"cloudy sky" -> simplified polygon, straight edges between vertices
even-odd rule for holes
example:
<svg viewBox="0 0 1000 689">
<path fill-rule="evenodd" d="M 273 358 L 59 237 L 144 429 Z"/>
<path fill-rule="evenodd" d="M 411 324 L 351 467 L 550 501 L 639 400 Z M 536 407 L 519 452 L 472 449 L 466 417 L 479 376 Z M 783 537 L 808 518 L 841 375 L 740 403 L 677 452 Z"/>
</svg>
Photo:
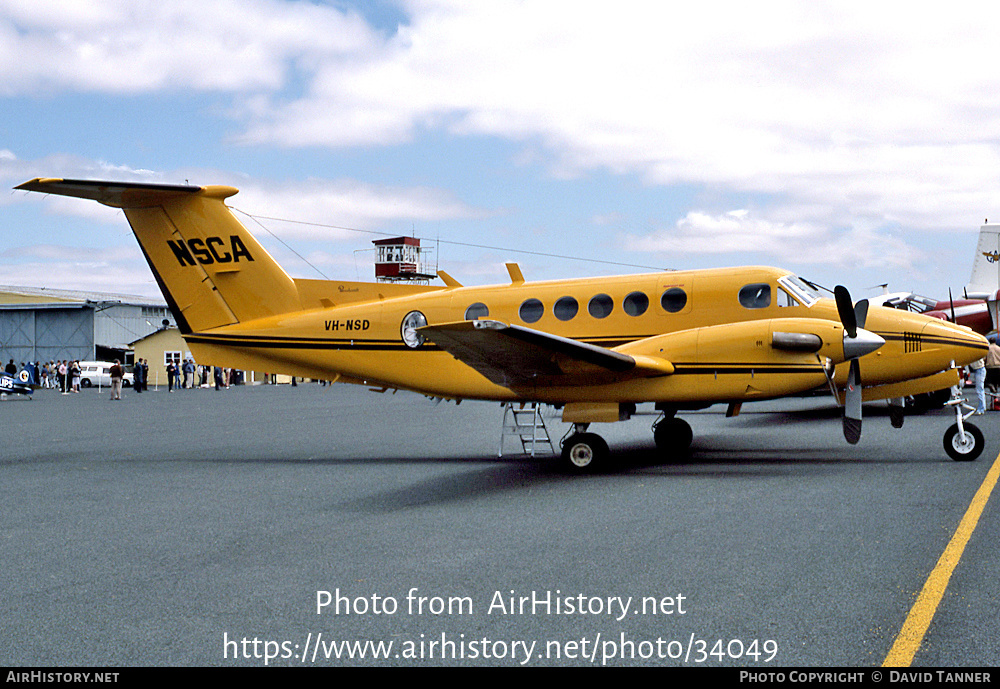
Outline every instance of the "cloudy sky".
<svg viewBox="0 0 1000 689">
<path fill-rule="evenodd" d="M 1000 70 L 996 69 L 1000 5 L 873 2 L 630 2 L 458 0 L 293 1 L 289 0 L 0 0 L 0 180 L 8 189 L 35 176 L 232 185 L 242 190 L 229 204 L 293 276 L 369 280 L 373 276 L 371 241 L 387 234 L 417 235 L 433 248 L 432 261 L 466 285 L 507 281 L 504 261 L 518 261 L 528 279 L 748 264 L 779 265 L 828 286 L 843 282 L 857 298 L 878 295 L 877 284 L 939 296 L 967 284 L 979 225 L 1000 212 Z M 156 295 L 156 287 L 122 214 L 90 202 L 9 191 L 0 195 L 0 283 Z"/>
</svg>

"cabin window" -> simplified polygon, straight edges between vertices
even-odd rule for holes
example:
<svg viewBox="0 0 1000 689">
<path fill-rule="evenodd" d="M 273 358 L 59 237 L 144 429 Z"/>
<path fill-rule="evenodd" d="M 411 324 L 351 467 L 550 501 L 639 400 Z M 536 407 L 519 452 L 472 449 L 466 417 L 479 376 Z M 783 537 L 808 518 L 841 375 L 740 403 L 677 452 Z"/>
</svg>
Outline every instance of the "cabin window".
<svg viewBox="0 0 1000 689">
<path fill-rule="evenodd" d="M 574 297 L 566 296 L 561 298 L 555 303 L 553 311 L 556 318 L 562 321 L 569 321 L 577 315 L 579 308 L 578 302 Z"/>
<path fill-rule="evenodd" d="M 747 285 L 740 289 L 739 294 L 739 301 L 742 306 L 749 309 L 757 309 L 769 307 L 771 303 L 771 288 L 769 284 L 765 283 L 753 283 Z"/>
<path fill-rule="evenodd" d="M 542 316 L 544 312 L 544 307 L 541 301 L 533 298 L 524 301 L 519 309 L 519 315 L 522 321 L 528 323 L 533 323 L 538 321 Z"/>
<path fill-rule="evenodd" d="M 642 315 L 648 308 L 649 298 L 642 292 L 632 292 L 624 298 L 623 307 L 627 314 L 634 317 Z"/>
<path fill-rule="evenodd" d="M 676 313 L 680 311 L 686 306 L 687 300 L 686 292 L 680 288 L 674 287 L 665 291 L 661 297 L 661 307 L 666 311 L 670 313 Z"/>
<path fill-rule="evenodd" d="M 466 310 L 464 316 L 465 320 L 475 320 L 481 318 L 489 317 L 489 309 L 485 304 L 477 302 L 469 306 Z"/>
<path fill-rule="evenodd" d="M 614 305 L 612 298 L 605 294 L 598 294 L 589 301 L 588 308 L 588 312 L 595 318 L 601 319 L 606 317 L 612 313 Z"/>
<path fill-rule="evenodd" d="M 798 302 L 787 292 L 783 289 L 779 287 L 777 291 L 777 302 L 780 307 L 786 307 L 797 306 Z"/>
</svg>

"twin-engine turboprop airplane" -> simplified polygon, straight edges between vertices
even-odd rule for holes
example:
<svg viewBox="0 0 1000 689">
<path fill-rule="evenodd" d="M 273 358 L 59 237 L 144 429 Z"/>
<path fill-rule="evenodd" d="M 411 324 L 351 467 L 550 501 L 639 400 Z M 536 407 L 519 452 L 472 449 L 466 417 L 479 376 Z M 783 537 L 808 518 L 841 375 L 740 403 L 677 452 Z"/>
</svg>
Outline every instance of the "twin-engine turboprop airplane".
<svg viewBox="0 0 1000 689">
<path fill-rule="evenodd" d="M 956 385 L 957 368 L 985 356 L 986 340 L 968 329 L 913 313 L 852 302 L 845 288 L 835 290 L 836 300 L 822 298 L 813 286 L 786 271 L 766 266 L 670 272 L 591 279 L 526 282 L 516 264 L 508 264 L 511 284 L 465 288 L 442 271 L 445 287 L 294 279 L 288 276 L 231 213 L 224 200 L 238 192 L 230 186 L 175 186 L 37 178 L 16 188 L 85 198 L 123 209 L 182 333 L 199 363 L 409 389 L 440 398 L 546 402 L 563 407 L 563 420 L 575 426 L 562 445 L 562 457 L 573 471 L 600 467 L 610 454 L 604 439 L 587 431 L 590 424 L 628 419 L 639 403 L 653 402 L 663 415 L 654 427 L 655 444 L 669 454 L 687 450 L 692 440 L 692 428 L 675 413 L 725 402 L 734 416 L 742 403 L 803 393 L 828 384 L 844 407 L 844 434 L 851 444 L 860 439 L 862 400 L 889 399 L 893 425 L 902 425 L 902 397 Z M 955 459 L 974 459 L 982 450 L 983 436 L 956 411 L 957 421 L 945 436 L 945 447 Z"/>
</svg>

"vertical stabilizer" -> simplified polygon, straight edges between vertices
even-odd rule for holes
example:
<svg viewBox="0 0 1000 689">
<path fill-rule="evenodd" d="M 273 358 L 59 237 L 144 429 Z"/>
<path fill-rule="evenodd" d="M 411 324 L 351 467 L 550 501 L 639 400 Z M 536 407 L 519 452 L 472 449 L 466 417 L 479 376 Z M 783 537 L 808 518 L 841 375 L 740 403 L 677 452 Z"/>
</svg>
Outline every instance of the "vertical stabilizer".
<svg viewBox="0 0 1000 689">
<path fill-rule="evenodd" d="M 188 333 L 279 314 L 300 308 L 297 290 L 293 281 L 234 216 L 223 201 L 239 190 L 223 186 L 196 187 L 53 179 L 35 179 L 16 188 L 91 199 L 123 210 L 182 332 Z"/>
<path fill-rule="evenodd" d="M 970 281 L 965 290 L 969 298 L 994 299 L 997 292 L 1000 287 L 1000 224 L 987 224 L 981 227 L 978 243 L 974 259 Z"/>
</svg>

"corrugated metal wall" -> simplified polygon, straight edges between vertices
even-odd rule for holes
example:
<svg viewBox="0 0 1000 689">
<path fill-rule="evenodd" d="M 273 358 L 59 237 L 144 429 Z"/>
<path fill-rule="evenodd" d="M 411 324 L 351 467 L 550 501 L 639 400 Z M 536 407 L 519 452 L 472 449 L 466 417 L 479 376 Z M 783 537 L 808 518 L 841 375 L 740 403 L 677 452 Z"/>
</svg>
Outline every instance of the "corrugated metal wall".
<svg viewBox="0 0 1000 689">
<path fill-rule="evenodd" d="M 92 308 L 82 307 L 55 307 L 37 308 L 0 309 L 0 359 L 4 364 L 12 358 L 18 366 L 21 362 L 72 359 L 84 360 L 93 359 L 95 351 L 94 330 L 94 312 Z"/>
</svg>

